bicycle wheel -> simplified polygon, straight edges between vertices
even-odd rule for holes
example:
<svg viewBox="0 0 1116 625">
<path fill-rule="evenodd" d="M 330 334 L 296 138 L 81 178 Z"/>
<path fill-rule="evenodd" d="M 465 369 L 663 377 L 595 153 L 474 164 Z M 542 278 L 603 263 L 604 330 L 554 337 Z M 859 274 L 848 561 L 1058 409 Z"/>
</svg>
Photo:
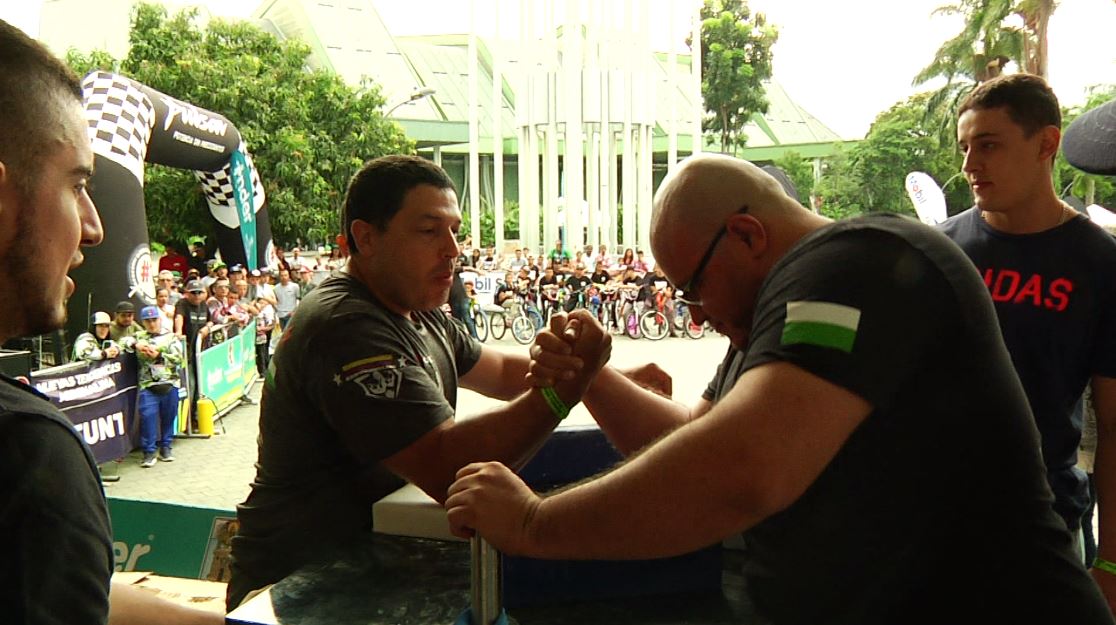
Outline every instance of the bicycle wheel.
<svg viewBox="0 0 1116 625">
<path fill-rule="evenodd" d="M 704 336 L 706 327 L 704 323 L 700 324 L 695 323 L 687 310 L 684 322 L 686 334 L 691 338 L 695 339 L 699 339 Z"/>
<path fill-rule="evenodd" d="M 507 327 L 506 328 L 507 323 L 505 314 L 502 310 L 501 312 L 493 312 L 488 315 L 488 319 L 490 327 L 491 334 L 494 340 L 500 340 L 504 338 Z"/>
<path fill-rule="evenodd" d="M 645 312 L 641 315 L 639 325 L 643 336 L 651 340 L 661 340 L 668 334 L 668 325 L 665 315 L 653 309 Z"/>
<path fill-rule="evenodd" d="M 530 344 L 535 338 L 537 331 L 537 327 L 530 316 L 519 315 L 513 318 L 511 325 L 511 332 L 515 341 L 522 345 Z"/>
<path fill-rule="evenodd" d="M 479 341 L 484 342 L 487 340 L 489 333 L 489 327 L 487 315 L 481 309 L 475 309 L 472 313 L 474 322 L 476 327 L 477 335 Z"/>
</svg>

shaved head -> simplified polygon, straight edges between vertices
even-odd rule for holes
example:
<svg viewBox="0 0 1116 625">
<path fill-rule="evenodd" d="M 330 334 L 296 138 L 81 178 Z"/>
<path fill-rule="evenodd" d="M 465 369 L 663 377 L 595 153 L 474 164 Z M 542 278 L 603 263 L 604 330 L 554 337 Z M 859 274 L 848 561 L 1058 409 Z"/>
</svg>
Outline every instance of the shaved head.
<svg viewBox="0 0 1116 625">
<path fill-rule="evenodd" d="M 671 269 L 682 267 L 689 271 L 697 262 L 702 250 L 727 218 L 747 207 L 747 213 L 761 222 L 768 229 L 778 230 L 781 223 L 814 216 L 785 192 L 783 186 L 767 172 L 747 161 L 719 154 L 699 154 L 686 159 L 664 179 L 655 195 L 650 228 L 650 240 L 654 257 L 665 263 L 665 272 L 675 280 L 686 279 L 688 275 L 672 275 Z"/>
</svg>

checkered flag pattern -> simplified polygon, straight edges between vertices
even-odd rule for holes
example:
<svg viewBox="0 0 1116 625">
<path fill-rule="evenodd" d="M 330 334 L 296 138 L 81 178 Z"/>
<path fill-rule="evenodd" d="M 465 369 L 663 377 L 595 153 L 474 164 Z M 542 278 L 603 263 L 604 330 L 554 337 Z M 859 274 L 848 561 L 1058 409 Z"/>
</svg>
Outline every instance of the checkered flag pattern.
<svg viewBox="0 0 1116 625">
<path fill-rule="evenodd" d="M 153 126 L 155 122 L 155 108 L 146 94 L 127 78 L 107 72 L 100 71 L 89 74 L 83 81 L 82 85 L 89 136 L 92 142 L 93 152 L 120 164 L 134 175 L 142 187 L 144 163 Z"/>
<path fill-rule="evenodd" d="M 231 160 L 220 169 L 212 172 L 194 171 L 200 182 L 211 212 L 216 218 L 230 228 L 239 227 L 231 175 Z M 244 154 L 250 172 L 253 189 L 253 208 L 258 212 L 265 202 L 265 195 L 263 187 L 251 156 L 247 150 L 245 145 L 242 141 L 238 149 Z M 230 223 L 225 220 L 230 214 L 232 219 Z"/>
</svg>

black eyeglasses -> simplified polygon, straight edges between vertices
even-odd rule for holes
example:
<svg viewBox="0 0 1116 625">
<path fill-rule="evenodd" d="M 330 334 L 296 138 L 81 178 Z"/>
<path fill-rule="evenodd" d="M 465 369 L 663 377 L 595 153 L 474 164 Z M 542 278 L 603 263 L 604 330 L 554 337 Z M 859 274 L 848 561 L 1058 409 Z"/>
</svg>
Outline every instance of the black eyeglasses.
<svg viewBox="0 0 1116 625">
<path fill-rule="evenodd" d="M 714 253 L 717 246 L 727 232 L 727 224 L 726 222 L 712 240 L 698 264 L 689 281 L 682 285 L 678 285 L 675 290 L 684 293 L 676 299 L 689 306 L 702 306 L 701 298 L 695 298 L 687 297 L 692 293 L 696 292 L 700 285 L 704 272 Z M 736 215 L 746 213 L 748 209 L 746 204 L 732 214 Z"/>
</svg>

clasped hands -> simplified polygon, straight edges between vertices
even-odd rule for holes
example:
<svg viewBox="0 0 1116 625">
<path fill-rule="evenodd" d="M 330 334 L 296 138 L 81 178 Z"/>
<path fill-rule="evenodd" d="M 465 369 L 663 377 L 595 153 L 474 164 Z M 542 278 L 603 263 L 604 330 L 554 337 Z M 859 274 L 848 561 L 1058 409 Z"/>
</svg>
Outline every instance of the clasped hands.
<svg viewBox="0 0 1116 625">
<path fill-rule="evenodd" d="M 517 475 L 498 461 L 468 464 L 457 472 L 455 482 L 450 486 L 445 504 L 452 532 L 459 537 L 468 538 L 478 533 L 500 550 L 509 554 L 525 554 L 531 551 L 533 522 L 543 501 Z M 611 356 L 611 337 L 588 311 L 578 310 L 568 314 L 557 313 L 551 319 L 549 329 L 539 333 L 530 350 L 531 360 L 527 380 L 533 386 L 554 388 L 568 405 L 576 403 Z"/>
</svg>

